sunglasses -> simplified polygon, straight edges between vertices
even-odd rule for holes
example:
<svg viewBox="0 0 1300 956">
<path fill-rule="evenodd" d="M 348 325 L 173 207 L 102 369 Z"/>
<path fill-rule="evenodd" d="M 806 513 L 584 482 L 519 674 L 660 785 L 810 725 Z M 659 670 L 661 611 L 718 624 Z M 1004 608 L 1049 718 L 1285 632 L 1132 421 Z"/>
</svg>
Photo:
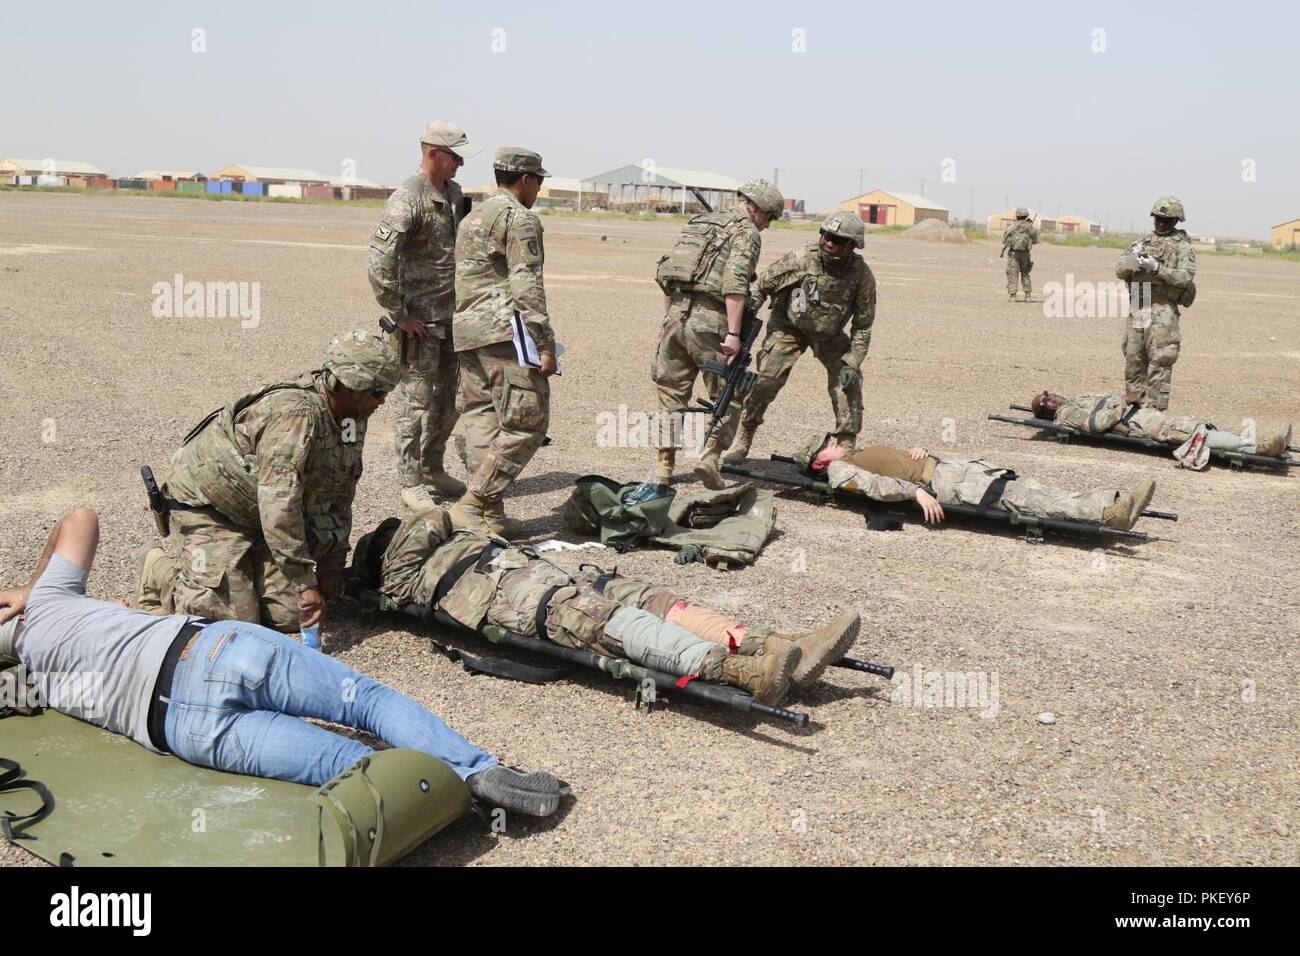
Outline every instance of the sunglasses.
<svg viewBox="0 0 1300 956">
<path fill-rule="evenodd" d="M 821 240 L 836 247 L 842 247 L 851 240 L 847 238 L 833 235 L 826 232 L 820 232 Z"/>
<path fill-rule="evenodd" d="M 388 390 L 378 389 L 373 389 L 369 391 L 369 395 L 376 400 L 381 401 L 385 400 L 388 393 Z"/>
</svg>

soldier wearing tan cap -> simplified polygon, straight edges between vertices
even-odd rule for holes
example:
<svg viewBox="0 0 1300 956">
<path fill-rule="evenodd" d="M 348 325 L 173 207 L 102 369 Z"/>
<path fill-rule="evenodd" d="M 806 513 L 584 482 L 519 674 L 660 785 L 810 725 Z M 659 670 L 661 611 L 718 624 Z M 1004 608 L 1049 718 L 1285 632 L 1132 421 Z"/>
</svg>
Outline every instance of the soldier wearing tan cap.
<svg viewBox="0 0 1300 956">
<path fill-rule="evenodd" d="M 549 377 L 556 372 L 555 341 L 548 314 L 543 278 L 544 253 L 541 220 L 531 209 L 547 174 L 537 153 L 514 147 L 500 147 L 493 163 L 497 189 L 462 222 L 456 244 L 456 309 L 453 324 L 454 347 L 461 363 L 461 411 L 463 416 L 469 488 L 448 513 L 457 526 L 508 537 L 518 533 L 518 524 L 505 517 L 503 497 L 543 442 L 550 416 Z"/>
<path fill-rule="evenodd" d="M 399 328 L 389 341 L 402 358 L 401 379 L 390 400 L 395 419 L 395 442 L 403 502 L 417 512 L 433 507 L 432 494 L 454 497 L 464 493 L 465 486 L 444 470 L 445 446 L 457 418 L 456 399 L 458 364 L 452 345 L 451 321 L 455 306 L 455 242 L 457 227 L 466 210 L 464 196 L 453 178 L 465 159 L 478 153 L 459 126 L 443 121 L 430 122 L 422 133 L 420 170 L 403 182 L 391 196 L 369 244 L 369 279 L 378 303 Z"/>
</svg>

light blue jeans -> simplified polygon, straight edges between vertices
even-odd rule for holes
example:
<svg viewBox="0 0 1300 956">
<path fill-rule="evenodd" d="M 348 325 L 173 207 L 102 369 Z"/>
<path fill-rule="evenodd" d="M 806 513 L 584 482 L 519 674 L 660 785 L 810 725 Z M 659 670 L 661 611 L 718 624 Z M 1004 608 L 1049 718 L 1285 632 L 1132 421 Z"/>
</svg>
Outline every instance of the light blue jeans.
<svg viewBox="0 0 1300 956">
<path fill-rule="evenodd" d="M 188 762 L 227 771 L 320 786 L 373 750 L 361 743 L 299 719 L 310 717 L 364 730 L 394 746 L 419 750 L 446 762 L 461 778 L 498 764 L 493 756 L 475 747 L 414 700 L 289 637 L 256 624 L 224 620 L 201 630 L 189 654 L 175 668 L 165 723 L 167 744 L 173 753 Z"/>
</svg>

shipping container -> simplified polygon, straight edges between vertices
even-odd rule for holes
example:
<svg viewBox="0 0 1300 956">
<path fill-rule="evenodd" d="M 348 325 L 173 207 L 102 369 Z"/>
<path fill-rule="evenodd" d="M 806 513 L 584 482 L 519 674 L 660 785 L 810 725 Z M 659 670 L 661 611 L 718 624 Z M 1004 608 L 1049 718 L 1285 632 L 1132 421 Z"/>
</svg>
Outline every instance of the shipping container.
<svg viewBox="0 0 1300 956">
<path fill-rule="evenodd" d="M 34 184 L 34 177 L 30 175 L 18 175 L 16 178 L 16 184 L 22 186 L 30 186 Z"/>
<path fill-rule="evenodd" d="M 209 180 L 206 185 L 206 192 L 216 194 L 227 194 L 232 192 L 232 182 L 227 180 Z"/>
<path fill-rule="evenodd" d="M 148 184 L 147 180 L 137 179 L 120 179 L 117 181 L 119 189 L 147 190 Z"/>
<path fill-rule="evenodd" d="M 269 184 L 267 187 L 267 195 L 274 198 L 291 198 L 298 199 L 303 197 L 303 189 L 300 183 L 285 183 L 283 184 Z"/>
<path fill-rule="evenodd" d="M 50 187 L 61 187 L 67 184 L 66 178 L 61 176 L 47 175 L 36 176 L 36 185 Z"/>
<path fill-rule="evenodd" d="M 88 180 L 87 184 L 90 188 L 109 189 L 115 188 L 115 184 L 112 179 L 105 177 L 93 177 Z"/>
<path fill-rule="evenodd" d="M 303 190 L 303 198 L 314 199 L 336 199 L 336 192 L 334 187 L 322 184 L 304 184 L 302 188 Z"/>
<path fill-rule="evenodd" d="M 243 187 L 243 195 L 250 196 L 265 196 L 265 184 L 259 182 L 255 183 L 251 182 L 242 183 Z"/>
<path fill-rule="evenodd" d="M 154 180 L 150 183 L 149 188 L 155 191 L 176 191 L 176 181 L 159 179 L 160 180 Z"/>
<path fill-rule="evenodd" d="M 178 192 L 191 193 L 203 193 L 205 190 L 205 183 L 193 181 L 183 181 L 176 184 L 176 188 Z"/>
<path fill-rule="evenodd" d="M 16 177 L 12 174 L 0 174 L 0 185 L 14 185 Z"/>
</svg>

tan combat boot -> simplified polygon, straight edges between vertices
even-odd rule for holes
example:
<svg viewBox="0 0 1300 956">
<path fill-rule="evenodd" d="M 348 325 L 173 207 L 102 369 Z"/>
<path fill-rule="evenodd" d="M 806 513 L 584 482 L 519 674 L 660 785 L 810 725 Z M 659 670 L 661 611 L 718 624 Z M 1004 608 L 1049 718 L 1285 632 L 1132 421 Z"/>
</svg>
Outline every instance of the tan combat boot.
<svg viewBox="0 0 1300 956">
<path fill-rule="evenodd" d="M 163 593 L 174 572 L 174 565 L 162 548 L 155 546 L 144 545 L 136 553 L 137 586 L 131 607 L 153 613 L 162 614 L 166 611 L 163 606 Z"/>
<path fill-rule="evenodd" d="M 661 485 L 668 485 L 671 481 L 675 462 L 676 452 L 675 448 L 662 448 L 658 450 L 655 468 L 655 481 Z"/>
<path fill-rule="evenodd" d="M 1292 434 L 1292 427 L 1288 424 L 1285 428 L 1257 443 L 1256 454 L 1274 457 L 1279 457 L 1286 453 L 1290 445 Z"/>
<path fill-rule="evenodd" d="M 1101 523 L 1107 527 L 1119 530 L 1131 530 L 1151 501 L 1155 490 L 1155 481 L 1149 479 L 1139 483 L 1133 487 L 1121 492 L 1113 503 L 1104 509 Z"/>
<path fill-rule="evenodd" d="M 788 690 L 791 678 L 800 661 L 801 650 L 797 644 L 774 635 L 767 638 L 758 654 L 751 656 L 729 655 L 723 663 L 723 681 L 747 691 L 757 700 L 768 705 L 776 705 L 783 699 Z"/>
<path fill-rule="evenodd" d="M 860 631 L 861 620 L 858 612 L 852 610 L 820 628 L 801 634 L 782 634 L 776 635 L 797 644 L 801 651 L 801 659 L 792 676 L 792 682 L 800 688 L 817 681 L 826 668 L 842 658 L 855 641 Z"/>
<path fill-rule="evenodd" d="M 735 439 L 726 454 L 722 457 L 722 461 L 729 464 L 737 464 L 745 461 L 749 454 L 756 427 L 742 422 Z"/>
<path fill-rule="evenodd" d="M 459 498 L 466 492 L 466 485 L 440 468 L 425 475 L 423 481 L 424 485 L 437 494 L 449 498 Z"/>
<path fill-rule="evenodd" d="M 491 504 L 468 489 L 463 496 L 448 510 L 447 514 L 453 525 L 458 528 L 490 534 L 494 533 L 488 522 L 486 513 Z"/>
<path fill-rule="evenodd" d="M 438 507 L 432 496 L 429 488 L 423 485 L 415 485 L 401 489 L 401 502 L 416 515 L 427 515 Z"/>
<path fill-rule="evenodd" d="M 505 514 L 504 501 L 500 498 L 494 499 L 483 499 L 483 512 L 487 523 L 493 535 L 508 540 L 513 540 L 522 534 L 523 522 L 509 517 Z"/>
<path fill-rule="evenodd" d="M 726 481 L 721 474 L 719 461 L 720 449 L 719 443 L 716 438 L 710 438 L 706 444 L 704 454 L 693 470 L 694 476 L 704 484 L 708 490 L 721 490 L 727 487 Z"/>
</svg>

